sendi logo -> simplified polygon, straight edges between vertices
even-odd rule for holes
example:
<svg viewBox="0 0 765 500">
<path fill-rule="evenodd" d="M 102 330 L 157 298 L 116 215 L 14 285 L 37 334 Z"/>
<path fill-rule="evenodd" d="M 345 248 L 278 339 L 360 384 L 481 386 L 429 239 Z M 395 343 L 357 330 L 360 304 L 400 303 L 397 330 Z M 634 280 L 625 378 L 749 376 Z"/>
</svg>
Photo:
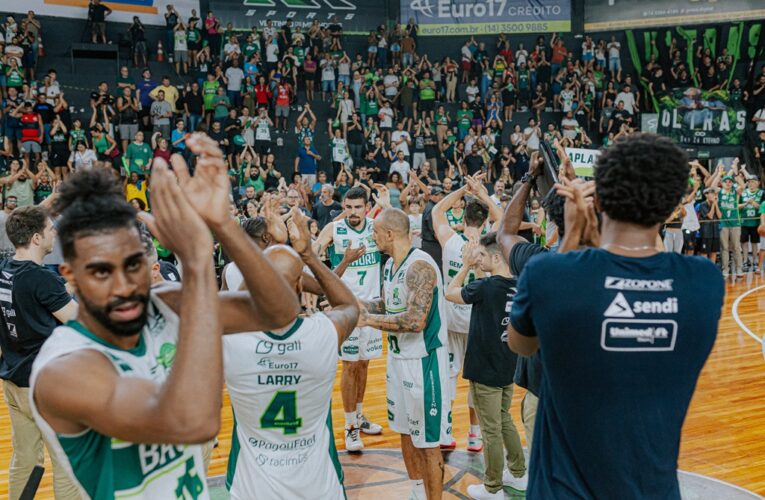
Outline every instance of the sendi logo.
<svg viewBox="0 0 765 500">
<path fill-rule="evenodd" d="M 671 297 L 663 301 L 635 301 L 631 305 L 620 291 L 616 296 L 612 302 L 604 313 L 604 317 L 619 318 L 634 318 L 636 314 L 677 314 L 679 310 L 677 298 Z"/>
<path fill-rule="evenodd" d="M 673 279 L 659 280 L 652 280 L 634 279 L 608 276 L 605 280 L 605 288 L 610 289 L 640 291 L 672 291 Z"/>
</svg>

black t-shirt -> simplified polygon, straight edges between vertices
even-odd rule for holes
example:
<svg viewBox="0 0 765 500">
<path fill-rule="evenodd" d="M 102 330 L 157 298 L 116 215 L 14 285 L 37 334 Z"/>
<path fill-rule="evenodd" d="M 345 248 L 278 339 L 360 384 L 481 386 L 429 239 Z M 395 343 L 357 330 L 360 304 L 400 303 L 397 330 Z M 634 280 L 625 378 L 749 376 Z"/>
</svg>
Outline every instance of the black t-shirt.
<svg viewBox="0 0 765 500">
<path fill-rule="evenodd" d="M 184 102 L 188 107 L 190 114 L 203 115 L 203 97 L 200 91 L 196 93 L 191 92 L 187 92 L 184 97 Z"/>
<path fill-rule="evenodd" d="M 495 387 L 503 387 L 513 383 L 513 376 L 518 356 L 512 352 L 502 338 L 507 326 L 516 284 L 516 279 L 500 276 L 492 276 L 469 283 L 462 289 L 461 294 L 465 304 L 472 304 L 468 340 L 463 369 L 463 378 L 485 385 Z"/>
<path fill-rule="evenodd" d="M 324 205 L 324 203 L 317 203 L 313 209 L 313 217 L 318 223 L 319 228 L 322 229 L 342 210 L 342 206 L 338 202 L 334 201 L 329 205 Z"/>
<path fill-rule="evenodd" d="M 472 155 L 472 154 L 465 157 L 464 161 L 467 171 L 468 175 L 472 176 L 476 174 L 481 171 L 484 166 L 484 161 L 482 156 L 478 155 Z"/>
<path fill-rule="evenodd" d="M 711 210 L 709 202 L 705 201 L 700 204 L 698 217 L 700 224 L 700 234 L 703 239 L 719 239 L 719 228 L 717 219 L 711 221 L 707 218 Z"/>
<path fill-rule="evenodd" d="M 682 425 L 701 370 L 716 339 L 725 289 L 720 271 L 707 259 L 666 252 L 640 258 L 620 256 L 598 248 L 561 254 L 547 254 L 530 260 L 520 275 L 510 317 L 511 326 L 521 335 L 538 338 L 543 374 L 531 456 L 527 498 L 560 498 L 564 491 L 567 498 L 680 499 L 677 466 Z"/>
<path fill-rule="evenodd" d="M 91 6 L 92 18 L 92 22 L 105 22 L 105 18 L 106 12 L 111 12 L 111 9 L 102 4 L 96 5 L 95 4 Z"/>
<path fill-rule="evenodd" d="M 55 114 L 53 110 L 53 106 L 46 102 L 39 103 L 39 101 L 33 108 L 35 112 L 40 115 L 44 124 L 49 124 L 54 120 Z"/>
<path fill-rule="evenodd" d="M 29 376 L 33 362 L 45 340 L 50 336 L 54 328 L 60 324 L 52 314 L 67 305 L 72 299 L 65 289 L 64 281 L 52 271 L 31 261 L 5 260 L 0 277 L 0 303 L 6 328 L 0 328 L 0 349 L 2 353 L 0 360 L 0 378 L 10 380 L 18 386 L 29 387 Z"/>
</svg>

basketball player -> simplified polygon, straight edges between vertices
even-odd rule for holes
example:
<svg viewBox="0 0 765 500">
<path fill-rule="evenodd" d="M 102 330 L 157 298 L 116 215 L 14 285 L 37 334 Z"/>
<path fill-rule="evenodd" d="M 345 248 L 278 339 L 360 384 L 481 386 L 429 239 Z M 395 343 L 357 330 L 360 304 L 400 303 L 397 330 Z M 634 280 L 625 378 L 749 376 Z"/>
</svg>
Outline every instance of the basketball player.
<svg viewBox="0 0 765 500">
<path fill-rule="evenodd" d="M 437 239 L 442 249 L 442 268 L 444 283 L 447 288 L 463 266 L 462 250 L 469 239 L 479 240 L 490 212 L 492 220 L 497 221 L 502 218 L 502 209 L 492 201 L 481 181 L 482 177 L 472 178 L 467 176 L 465 185 L 442 199 L 433 209 L 433 225 Z M 453 406 L 456 397 L 457 381 L 464 362 L 470 321 L 471 306 L 447 301 L 448 348 L 450 367 L 450 397 Z M 479 423 L 473 405 L 470 391 L 468 397 L 470 425 L 467 450 L 480 453 L 483 447 Z M 464 233 L 459 233 L 453 229 L 447 217 L 448 210 L 458 204 L 469 194 L 477 196 L 479 200 L 471 200 L 465 205 L 464 216 Z M 462 286 L 476 279 L 476 273 L 471 270 Z M 449 447 L 454 447 L 457 443 L 452 443 Z M 477 270 L 480 277 L 484 276 Z"/>
<path fill-rule="evenodd" d="M 388 332 L 387 385 L 388 415 L 390 429 L 400 434 L 403 457 L 410 480 L 423 480 L 428 500 L 441 499 L 443 483 L 443 458 L 439 448 L 440 441 L 451 437 L 440 433 L 450 416 L 447 381 L 448 377 L 447 329 L 445 320 L 446 310 L 442 280 L 437 264 L 426 252 L 412 247 L 408 217 L 402 210 L 390 208 L 384 210 L 374 222 L 374 239 L 380 251 L 390 256 L 384 268 L 383 279 L 384 299 L 366 302 L 359 321 L 359 326 L 370 326 Z"/>
<path fill-rule="evenodd" d="M 347 285 L 323 264 L 313 252 L 306 218 L 297 208 L 293 208 L 290 223 L 290 240 L 294 248 L 278 245 L 269 247 L 265 254 L 299 296 L 302 290 L 302 270 L 305 263 L 321 285 L 332 310 L 306 317 L 294 316 L 287 326 L 273 332 L 256 332 L 227 336 L 224 340 L 224 362 L 225 378 L 234 411 L 235 427 L 226 483 L 233 499 L 251 499 L 314 498 L 342 500 L 345 496 L 342 484 L 342 473 L 335 448 L 331 422 L 330 405 L 337 364 L 339 348 L 355 328 L 359 312 L 356 298 Z"/>
<path fill-rule="evenodd" d="M 132 208 L 126 203 L 121 188 L 105 170 L 79 171 L 64 184 L 55 206 L 61 215 L 57 226 L 65 261 L 60 271 L 75 290 L 80 305 L 77 320 L 57 328 L 43 347 L 33 367 L 31 380 L 32 406 L 36 421 L 53 449 L 79 487 L 83 498 L 112 498 L 125 495 L 140 499 L 179 498 L 209 498 L 199 443 L 210 441 L 219 431 L 222 386 L 221 332 L 264 330 L 283 327 L 300 309 L 293 291 L 228 214 L 229 183 L 221 151 L 211 139 L 195 134 L 186 143 L 198 157 L 195 177 L 190 177 L 184 161 L 177 154 L 171 158 L 177 181 L 164 162 L 157 159 L 152 174 L 152 200 L 155 217 L 148 225 L 164 246 L 174 252 L 184 265 L 184 286 L 150 289 L 150 272 Z M 250 291 L 218 295 L 212 264 L 212 231 L 235 262 L 245 271 L 245 280 Z"/>
<path fill-rule="evenodd" d="M 320 256 L 327 249 L 333 269 L 339 266 L 346 251 L 351 248 L 365 247 L 365 252 L 362 257 L 351 263 L 342 275 L 343 280 L 360 300 L 380 300 L 380 282 L 381 260 L 380 252 L 373 237 L 373 220 L 365 216 L 368 209 L 368 194 L 363 188 L 358 186 L 348 190 L 342 204 L 347 217 L 328 224 L 324 227 L 317 240 L 318 252 Z M 371 422 L 363 415 L 362 406 L 366 385 L 369 360 L 379 358 L 382 353 L 382 338 L 380 330 L 369 326 L 363 327 L 359 326 L 348 338 L 341 348 L 341 356 L 343 367 L 341 378 L 341 388 L 345 418 L 346 450 L 352 452 L 363 450 L 363 444 L 358 431 L 368 434 L 379 434 L 383 431 L 380 425 Z"/>
<path fill-rule="evenodd" d="M 724 296 L 724 282 L 718 269 L 706 259 L 656 251 L 658 228 L 675 209 L 687 189 L 689 170 L 685 152 L 665 138 L 641 132 L 618 140 L 599 156 L 595 170 L 595 205 L 600 209 L 602 218 L 599 248 L 538 256 L 527 263 L 521 275 L 511 311 L 508 344 L 513 351 L 526 356 L 538 350 L 544 371 L 526 497 L 530 499 L 569 498 L 680 499 L 677 464 L 682 426 L 700 372 L 714 344 Z M 576 241 L 584 238 L 584 214 L 588 205 L 582 202 L 583 210 L 567 215 L 566 235 Z M 651 203 L 647 205 L 645 195 L 651 192 Z M 573 195 L 565 186 L 558 191 Z"/>
</svg>

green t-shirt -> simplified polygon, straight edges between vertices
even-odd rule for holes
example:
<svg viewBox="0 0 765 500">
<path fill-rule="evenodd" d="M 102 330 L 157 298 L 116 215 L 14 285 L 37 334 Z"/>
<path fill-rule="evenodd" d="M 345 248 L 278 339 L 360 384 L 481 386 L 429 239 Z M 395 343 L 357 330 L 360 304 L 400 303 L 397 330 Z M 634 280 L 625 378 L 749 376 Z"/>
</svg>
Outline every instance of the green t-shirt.
<svg viewBox="0 0 765 500">
<path fill-rule="evenodd" d="M 126 157 L 129 162 L 129 167 L 130 171 L 135 171 L 138 173 L 142 173 L 142 168 L 148 164 L 153 155 L 152 151 L 149 145 L 145 143 L 139 145 L 134 142 L 128 145 Z"/>
<path fill-rule="evenodd" d="M 73 149 L 76 144 L 81 141 L 86 142 L 85 139 L 86 137 L 84 129 L 77 129 L 71 128 L 69 134 L 70 132 L 70 148 Z"/>
<path fill-rule="evenodd" d="M 518 71 L 518 88 L 521 90 L 525 90 L 529 89 L 530 78 L 528 70 Z"/>
<path fill-rule="evenodd" d="M 204 105 L 205 110 L 211 110 L 214 108 L 213 104 L 213 100 L 217 94 L 217 90 L 220 85 L 219 81 L 215 80 L 211 81 L 208 80 L 203 83 L 202 90 Z"/>
<path fill-rule="evenodd" d="M 243 52 L 245 57 L 247 61 L 256 53 L 260 52 L 260 46 L 258 42 L 254 42 L 250 43 L 246 43 L 243 48 Z"/>
<path fill-rule="evenodd" d="M 23 73 L 19 70 L 8 67 L 6 71 L 6 83 L 7 87 L 22 87 L 24 80 Z"/>
<path fill-rule="evenodd" d="M 465 131 L 469 130 L 472 124 L 473 114 L 471 110 L 459 110 L 456 114 L 458 129 Z"/>
<path fill-rule="evenodd" d="M 367 101 L 367 111 L 366 115 L 369 116 L 373 116 L 377 117 L 377 116 L 379 112 L 379 106 L 378 102 L 376 98 L 372 98 L 372 99 Z"/>
<path fill-rule="evenodd" d="M 755 206 L 750 204 L 742 209 L 742 226 L 749 227 L 755 227 L 759 225 L 758 213 L 760 209 L 756 208 Z M 743 191 L 741 195 L 741 204 L 747 204 L 750 200 L 760 204 L 763 197 L 763 190 L 759 189 L 754 192 L 750 192 L 748 188 Z"/>
<path fill-rule="evenodd" d="M 189 29 L 191 30 L 187 30 L 187 41 L 190 43 L 194 43 L 198 42 L 200 38 L 200 34 L 199 30 L 195 29 Z"/>
<path fill-rule="evenodd" d="M 121 75 L 116 78 L 116 86 L 114 90 L 114 96 L 119 97 L 123 96 L 123 91 L 124 87 L 120 87 L 119 83 L 120 84 L 126 84 L 134 89 L 134 80 L 129 77 L 122 77 Z M 134 91 L 131 95 L 135 95 Z"/>
<path fill-rule="evenodd" d="M 228 115 L 230 102 L 228 96 L 224 95 L 215 95 L 212 100 L 212 105 L 214 109 L 214 118 L 217 120 L 224 118 Z"/>
<path fill-rule="evenodd" d="M 420 90 L 419 94 L 420 100 L 435 100 L 435 90 L 431 86 L 432 80 L 428 79 L 424 79 L 420 81 Z"/>
<path fill-rule="evenodd" d="M 727 193 L 722 190 L 718 193 L 718 204 L 720 209 L 721 215 L 720 227 L 739 227 L 741 224 L 738 206 L 738 195 L 734 189 Z"/>
<path fill-rule="evenodd" d="M 449 224 L 453 228 L 464 221 L 464 208 L 459 215 L 454 214 L 453 209 L 448 209 L 445 215 Z"/>
</svg>

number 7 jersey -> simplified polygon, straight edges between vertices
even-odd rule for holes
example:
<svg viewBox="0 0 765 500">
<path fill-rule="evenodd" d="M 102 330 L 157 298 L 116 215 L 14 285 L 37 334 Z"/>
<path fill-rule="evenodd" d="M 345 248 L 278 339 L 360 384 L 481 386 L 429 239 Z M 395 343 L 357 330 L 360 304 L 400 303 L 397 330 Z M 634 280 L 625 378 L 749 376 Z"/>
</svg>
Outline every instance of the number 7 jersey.
<svg viewBox="0 0 765 500">
<path fill-rule="evenodd" d="M 344 499 L 342 471 L 334 444 L 330 405 L 338 358 L 338 339 L 334 324 L 322 313 L 299 319 L 287 332 L 278 335 L 270 332 L 252 332 L 224 336 L 224 372 L 234 414 L 234 426 L 226 482 L 232 499 L 270 499 L 299 498 Z"/>
<path fill-rule="evenodd" d="M 363 244 L 367 251 L 357 260 L 349 265 L 342 277 L 342 279 L 356 296 L 363 300 L 374 300 L 380 297 L 381 256 L 373 236 L 373 219 L 365 218 L 364 226 L 359 230 L 354 228 L 344 219 L 333 223 L 333 235 L 332 244 L 329 249 L 332 268 L 336 268 L 342 260 L 345 252 L 350 247 L 357 248 Z"/>
</svg>

